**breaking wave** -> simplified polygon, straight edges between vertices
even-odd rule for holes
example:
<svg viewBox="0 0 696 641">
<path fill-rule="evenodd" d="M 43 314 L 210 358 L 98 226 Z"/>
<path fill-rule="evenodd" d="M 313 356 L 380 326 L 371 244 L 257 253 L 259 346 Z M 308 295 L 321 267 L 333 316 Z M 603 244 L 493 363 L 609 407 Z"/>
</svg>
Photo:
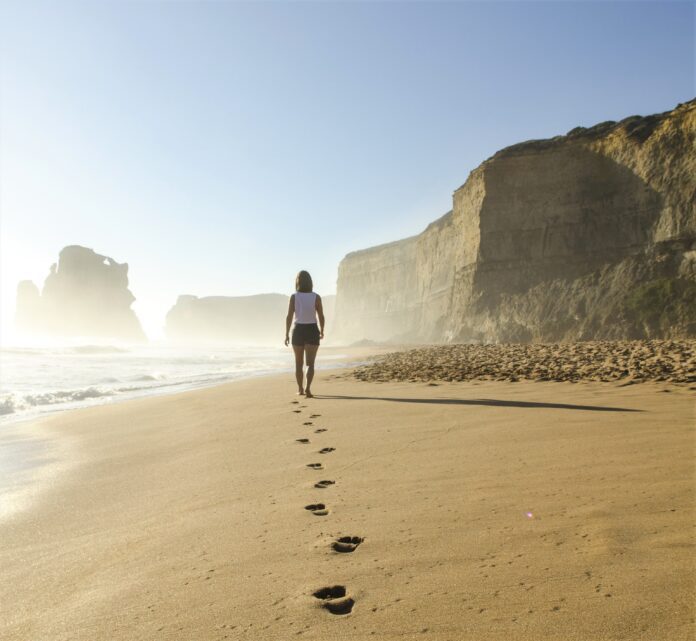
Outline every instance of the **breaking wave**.
<svg viewBox="0 0 696 641">
<path fill-rule="evenodd" d="M 85 400 L 110 396 L 114 396 L 116 392 L 112 390 L 101 389 L 95 386 L 91 386 L 86 388 L 73 390 L 63 390 L 43 393 L 22 395 L 16 394 L 11 394 L 5 395 L 0 400 L 0 415 L 4 415 L 11 414 L 17 411 L 30 409 L 39 406 L 52 405 L 62 403 L 78 402 Z"/>
<path fill-rule="evenodd" d="M 0 380 L 0 419 L 3 424 L 48 413 L 152 395 L 157 395 L 214 385 L 240 378 L 273 372 L 290 371 L 292 363 L 287 349 L 262 347 L 225 347 L 185 348 L 157 345 L 128 349 L 112 345 L 93 345 L 85 343 L 77 346 L 61 347 L 23 347 L 1 348 L 2 376 Z"/>
</svg>

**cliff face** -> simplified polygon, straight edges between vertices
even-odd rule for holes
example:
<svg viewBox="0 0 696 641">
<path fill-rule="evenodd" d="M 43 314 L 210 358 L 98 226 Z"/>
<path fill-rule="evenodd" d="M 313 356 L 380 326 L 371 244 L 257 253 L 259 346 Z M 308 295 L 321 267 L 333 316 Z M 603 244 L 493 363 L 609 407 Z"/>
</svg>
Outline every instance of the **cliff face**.
<svg viewBox="0 0 696 641">
<path fill-rule="evenodd" d="M 191 295 L 181 295 L 166 316 L 166 335 L 168 340 L 192 344 L 228 344 L 281 345 L 284 336 L 285 320 L 288 308 L 289 297 L 281 294 L 262 294 L 252 296 L 232 297 L 216 296 L 199 298 Z M 325 318 L 328 327 L 333 314 L 334 296 L 322 296 Z"/>
<path fill-rule="evenodd" d="M 336 331 L 346 342 L 365 338 L 376 340 L 523 342 L 605 338 L 676 337 L 696 335 L 696 100 L 668 112 L 646 117 L 633 116 L 618 123 L 606 122 L 589 129 L 579 128 L 550 140 L 531 141 L 503 149 L 472 172 L 464 185 L 454 192 L 453 210 L 415 237 L 347 255 L 338 270 Z"/>
<path fill-rule="evenodd" d="M 418 313 L 421 304 L 412 294 L 416 286 L 415 256 L 417 239 L 414 237 L 349 254 L 339 265 L 338 288 L 336 303 L 336 333 L 340 337 L 383 339 L 409 331 L 413 322 L 413 315 Z"/>
<path fill-rule="evenodd" d="M 17 292 L 16 327 L 20 332 L 47 336 L 99 338 L 116 339 L 140 342 L 146 340 L 138 319 L 130 306 L 135 299 L 128 287 L 128 265 L 118 263 L 111 258 L 97 254 L 91 249 L 79 246 L 67 246 L 59 253 L 59 263 L 52 265 L 41 294 L 32 281 L 20 281 Z"/>
</svg>

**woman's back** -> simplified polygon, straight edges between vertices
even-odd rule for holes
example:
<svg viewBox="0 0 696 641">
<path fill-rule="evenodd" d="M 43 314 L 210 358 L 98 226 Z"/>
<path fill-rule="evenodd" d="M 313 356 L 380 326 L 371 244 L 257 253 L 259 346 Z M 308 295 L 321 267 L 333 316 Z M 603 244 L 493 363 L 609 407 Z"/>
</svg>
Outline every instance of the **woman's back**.
<svg viewBox="0 0 696 641">
<path fill-rule="evenodd" d="M 295 320 L 297 324 L 313 324 L 317 322 L 316 317 L 316 298 L 317 294 L 314 292 L 300 292 L 298 291 L 294 293 L 295 299 Z"/>
</svg>

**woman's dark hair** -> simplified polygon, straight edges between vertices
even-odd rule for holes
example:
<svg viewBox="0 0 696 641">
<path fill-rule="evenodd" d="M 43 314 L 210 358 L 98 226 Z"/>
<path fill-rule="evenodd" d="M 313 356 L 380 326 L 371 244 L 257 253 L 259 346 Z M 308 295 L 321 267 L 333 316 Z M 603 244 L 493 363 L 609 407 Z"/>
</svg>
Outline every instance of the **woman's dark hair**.
<svg viewBox="0 0 696 641">
<path fill-rule="evenodd" d="M 303 270 L 298 273 L 296 278 L 295 287 L 296 291 L 301 292 L 313 292 L 313 284 L 312 279 L 308 271 Z"/>
</svg>

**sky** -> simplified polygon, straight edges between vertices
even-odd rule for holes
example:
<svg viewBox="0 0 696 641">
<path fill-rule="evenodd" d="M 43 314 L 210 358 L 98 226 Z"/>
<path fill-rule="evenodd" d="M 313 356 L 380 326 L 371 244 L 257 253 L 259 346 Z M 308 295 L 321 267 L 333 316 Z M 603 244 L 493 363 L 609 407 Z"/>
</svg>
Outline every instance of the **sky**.
<svg viewBox="0 0 696 641">
<path fill-rule="evenodd" d="M 528 139 L 552 137 L 579 126 L 668 110 L 695 96 L 695 3 L 670 1 L 404 2 L 60 1 L 4 0 L 0 5 L 0 333 L 9 342 L 18 280 L 31 279 L 40 287 L 63 246 L 79 244 L 128 264 L 133 306 L 150 338 L 161 338 L 166 314 L 180 294 L 233 296 L 272 292 L 292 293 L 296 271 L 309 269 L 320 294 L 335 293 L 338 263 L 347 252 L 416 234 L 451 208 L 452 193 L 481 162 L 501 148 Z"/>
</svg>

